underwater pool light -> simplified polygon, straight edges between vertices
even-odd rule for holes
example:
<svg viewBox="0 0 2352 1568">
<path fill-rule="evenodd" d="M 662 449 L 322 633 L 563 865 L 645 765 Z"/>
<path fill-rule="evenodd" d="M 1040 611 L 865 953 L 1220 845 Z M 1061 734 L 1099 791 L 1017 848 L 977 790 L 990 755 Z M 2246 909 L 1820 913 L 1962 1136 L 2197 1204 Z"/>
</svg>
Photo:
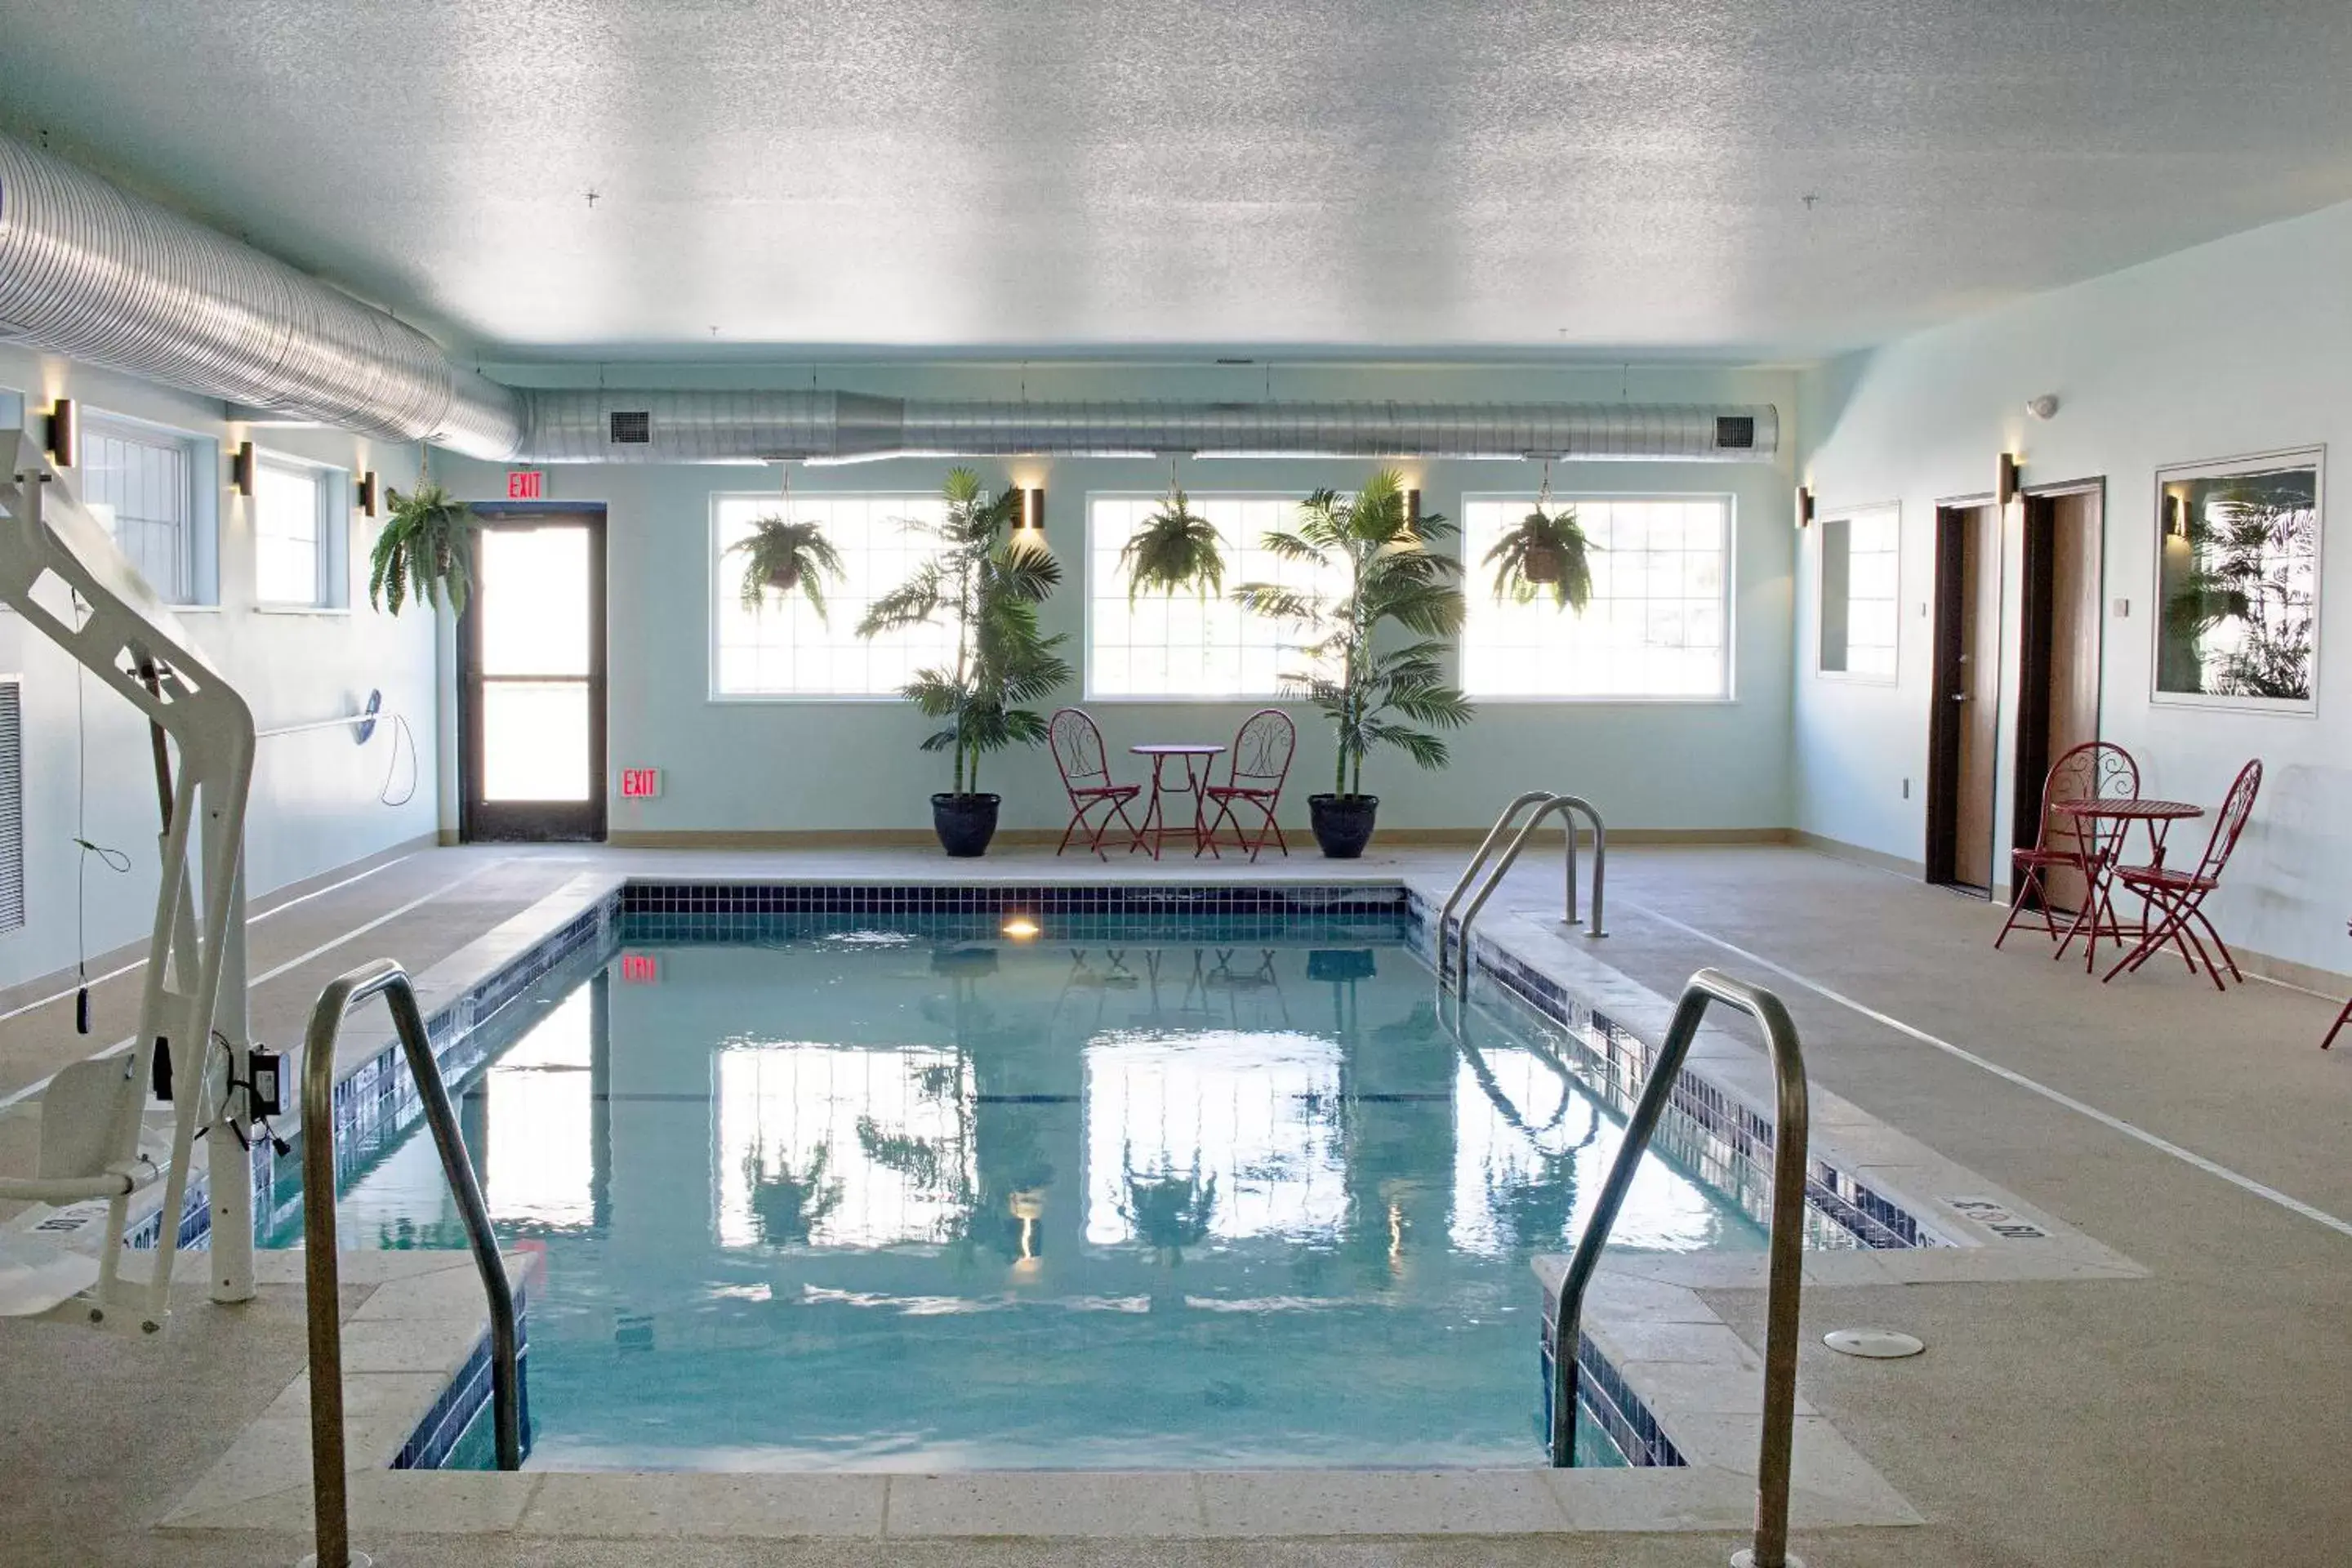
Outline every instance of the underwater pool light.
<svg viewBox="0 0 2352 1568">
<path fill-rule="evenodd" d="M 1017 941 L 1024 941 L 1037 936 L 1041 929 L 1036 922 L 1024 915 L 1016 915 L 1006 921 L 1001 929 L 1003 935 Z"/>
</svg>

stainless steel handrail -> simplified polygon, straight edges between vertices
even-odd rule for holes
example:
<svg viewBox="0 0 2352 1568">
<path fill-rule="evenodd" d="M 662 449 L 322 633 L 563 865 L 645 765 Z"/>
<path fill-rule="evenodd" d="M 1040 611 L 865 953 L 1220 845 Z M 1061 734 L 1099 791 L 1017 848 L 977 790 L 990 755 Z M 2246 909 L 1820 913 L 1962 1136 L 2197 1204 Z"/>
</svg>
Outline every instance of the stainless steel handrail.
<svg viewBox="0 0 2352 1568">
<path fill-rule="evenodd" d="M 1437 924 L 1440 967 L 1444 966 L 1446 929 L 1453 912 L 1501 838 L 1512 825 L 1518 813 L 1528 805 L 1555 799 L 1554 793 L 1547 790 L 1535 790 L 1523 793 L 1511 801 L 1498 816 L 1461 874 L 1442 908 Z"/>
<path fill-rule="evenodd" d="M 1776 1094 L 1761 1435 L 1759 1463 L 1757 1520 L 1752 1548 L 1733 1560 L 1750 1568 L 1801 1568 L 1786 1552 L 1800 1320 L 1802 1231 L 1809 1142 L 1808 1091 L 1799 1037 L 1786 1009 L 1775 994 L 1704 968 L 1688 983 L 1637 1102 L 1587 1227 L 1578 1242 L 1560 1289 L 1553 1337 L 1555 1370 L 1551 1443 L 1554 1466 L 1572 1466 L 1583 1300 L 1619 1211 L 1710 1003 L 1722 1001 L 1751 1014 L 1764 1033 L 1775 1076 Z"/>
<path fill-rule="evenodd" d="M 522 1462 L 518 1336 L 514 1300 L 478 1184 L 409 978 L 397 962 L 380 958 L 352 970 L 326 985 L 313 1010 L 306 1034 L 301 1111 L 304 1228 L 314 1504 L 318 1568 L 351 1568 L 344 1447 L 332 1096 L 337 1038 L 351 1007 L 378 994 L 385 998 L 447 1179 L 454 1191 L 489 1305 L 494 1425 L 498 1468 L 516 1470 Z"/>
<path fill-rule="evenodd" d="M 1542 802 L 1517 833 L 1492 870 L 1488 872 L 1461 916 L 1454 953 L 1456 984 L 1466 984 L 1471 963 L 1471 931 L 1475 921 L 1546 817 L 1556 813 L 1565 817 L 1565 924 L 1580 923 L 1577 910 L 1577 825 L 1570 814 L 1580 813 L 1592 824 L 1595 838 L 1591 938 L 1604 937 L 1605 827 L 1596 808 L 1580 796 L 1540 792 Z M 1474 860 L 1473 872 L 1485 861 L 1492 840 L 1531 796 L 1522 796 L 1506 812 Z M 1455 900 L 1451 897 L 1439 922 L 1440 974 L 1444 973 L 1445 917 Z"/>
</svg>

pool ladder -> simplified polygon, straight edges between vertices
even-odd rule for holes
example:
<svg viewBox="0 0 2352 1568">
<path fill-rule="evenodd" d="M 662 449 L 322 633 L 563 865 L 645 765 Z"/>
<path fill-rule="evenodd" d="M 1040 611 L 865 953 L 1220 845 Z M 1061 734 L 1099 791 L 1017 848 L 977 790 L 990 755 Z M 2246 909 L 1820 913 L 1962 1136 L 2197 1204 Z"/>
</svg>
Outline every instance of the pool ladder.
<svg viewBox="0 0 2352 1568">
<path fill-rule="evenodd" d="M 1777 994 L 1704 968 L 1687 983 L 1630 1119 L 1589 1223 L 1569 1261 L 1553 1319 L 1552 1464 L 1573 1466 L 1583 1300 L 1628 1190 L 1675 1089 L 1686 1057 L 1711 1003 L 1722 1002 L 1750 1014 L 1763 1031 L 1776 1082 L 1769 1215 L 1766 1335 L 1755 1531 L 1751 1546 L 1732 1557 L 1733 1568 L 1803 1568 L 1787 1550 L 1805 1203 L 1809 1164 L 1809 1099 L 1801 1047 L 1795 1026 Z"/>
<path fill-rule="evenodd" d="M 305 1040 L 301 1111 L 304 1237 L 317 1568 L 354 1568 L 349 1540 L 339 1302 L 333 1098 L 337 1041 L 351 1008 L 377 994 L 384 996 L 446 1177 L 453 1191 L 488 1302 L 496 1461 L 499 1470 L 519 1470 L 521 1460 L 521 1406 L 516 1307 L 479 1185 L 446 1088 L 410 979 L 397 961 L 379 959 L 355 968 L 325 986 L 311 1014 Z"/>
<path fill-rule="evenodd" d="M 1442 983 L 1447 972 L 1449 926 L 1454 929 L 1454 978 L 1457 987 L 1465 987 L 1470 971 L 1473 924 L 1545 819 L 1556 814 L 1564 818 L 1564 924 L 1580 925 L 1577 814 L 1591 824 L 1594 840 L 1591 923 L 1586 935 L 1598 939 L 1605 936 L 1603 904 L 1607 830 L 1595 806 L 1580 796 L 1537 789 L 1518 795 L 1503 810 L 1470 860 L 1445 901 L 1437 922 L 1437 963 Z M 1531 805 L 1537 808 L 1517 830 L 1491 871 L 1486 869 L 1498 845 L 1512 829 L 1520 813 Z M 1456 925 L 1452 917 L 1467 894 L 1471 899 Z"/>
</svg>

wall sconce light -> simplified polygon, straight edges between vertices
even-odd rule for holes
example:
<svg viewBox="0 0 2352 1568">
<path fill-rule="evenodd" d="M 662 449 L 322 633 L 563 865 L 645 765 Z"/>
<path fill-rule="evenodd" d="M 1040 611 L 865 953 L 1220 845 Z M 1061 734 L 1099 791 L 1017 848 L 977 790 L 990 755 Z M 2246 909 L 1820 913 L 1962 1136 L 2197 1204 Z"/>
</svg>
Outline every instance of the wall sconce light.
<svg viewBox="0 0 2352 1568">
<path fill-rule="evenodd" d="M 58 397 L 54 400 L 47 420 L 46 447 L 56 467 L 71 469 L 77 463 L 79 442 L 79 420 L 77 405 L 69 398 Z"/>
<path fill-rule="evenodd" d="M 256 492 L 257 461 L 253 443 L 247 439 L 233 449 L 231 462 L 231 487 L 240 497 L 252 498 Z"/>
<path fill-rule="evenodd" d="M 1042 542 L 1045 526 L 1045 490 L 1041 488 L 1020 488 L 1014 491 L 1019 499 L 1013 523 L 1014 531 L 1034 535 L 1034 542 Z"/>
<path fill-rule="evenodd" d="M 363 516 L 373 519 L 378 515 L 378 477 L 375 470 L 367 470 L 361 476 L 356 487 L 356 504 Z"/>
<path fill-rule="evenodd" d="M 2164 518 L 2164 534 L 2168 540 L 2186 541 L 2189 532 L 2186 516 L 2185 497 L 2168 489 L 2163 496 Z"/>
<path fill-rule="evenodd" d="M 1422 491 L 1416 487 L 1404 491 L 1405 515 L 1408 523 L 1416 523 L 1422 516 Z"/>
<path fill-rule="evenodd" d="M 1813 493 L 1808 486 L 1799 486 L 1795 491 L 1794 512 L 1796 525 L 1801 529 L 1809 527 L 1815 519 L 1815 500 Z"/>
<path fill-rule="evenodd" d="M 2014 455 L 2003 451 L 1999 459 L 1995 496 L 1997 506 L 2005 507 L 2018 496 L 2020 464 Z"/>
</svg>

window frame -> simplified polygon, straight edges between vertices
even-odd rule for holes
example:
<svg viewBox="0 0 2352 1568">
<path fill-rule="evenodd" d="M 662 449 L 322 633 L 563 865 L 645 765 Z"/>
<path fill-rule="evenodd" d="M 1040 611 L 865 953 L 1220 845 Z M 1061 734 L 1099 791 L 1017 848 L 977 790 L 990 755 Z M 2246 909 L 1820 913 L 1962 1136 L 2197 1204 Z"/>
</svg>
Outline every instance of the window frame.
<svg viewBox="0 0 2352 1568">
<path fill-rule="evenodd" d="M 176 445 L 186 453 L 190 491 L 187 530 L 188 592 L 186 595 L 163 595 L 166 606 L 177 612 L 220 610 L 219 543 L 220 444 L 216 437 L 111 410 L 86 407 L 80 415 L 75 480 L 77 491 L 87 504 L 87 486 L 82 475 L 92 437 L 110 435 L 152 446 Z"/>
<path fill-rule="evenodd" d="M 1725 511 L 1722 586 L 1723 681 L 1720 692 L 1700 695 L 1647 694 L 1494 694 L 1473 691 L 1466 686 L 1471 623 L 1466 614 L 1462 633 L 1454 639 L 1456 681 L 1478 706 L 1572 706 L 1697 707 L 1735 705 L 1738 700 L 1738 494 L 1732 490 L 1554 489 L 1549 499 L 1556 505 L 1576 506 L 1591 502 L 1721 502 Z M 1466 598 L 1492 600 L 1490 582 L 1473 552 L 1468 513 L 1474 503 L 1499 502 L 1532 508 L 1539 499 L 1538 490 L 1466 490 L 1458 497 L 1461 512 L 1455 542 L 1463 564 L 1462 584 Z"/>
<path fill-rule="evenodd" d="M 1810 632 L 1811 672 L 1817 679 L 1860 686 L 1893 687 L 1900 684 L 1901 667 L 1903 531 L 1900 500 L 1851 504 L 1816 517 L 1813 553 L 1814 577 L 1813 612 Z M 1881 513 L 1890 514 L 1894 521 L 1895 588 L 1891 602 L 1894 606 L 1894 662 L 1885 675 L 1823 668 L 1822 640 L 1827 610 L 1826 574 L 1826 525 L 1836 521 L 1850 525 L 1858 518 Z"/>
<path fill-rule="evenodd" d="M 1094 507 L 1097 500 L 1164 500 L 1166 490 L 1128 486 L 1088 490 L 1084 494 L 1081 535 L 1079 668 L 1082 702 L 1148 705 L 1181 705 L 1249 704 L 1261 707 L 1304 701 L 1307 694 L 1298 690 L 1246 691 L 1225 693 L 1113 693 L 1097 690 L 1095 682 Z M 1276 489 L 1199 489 L 1188 488 L 1185 496 L 1193 506 L 1211 501 L 1269 501 L 1286 504 L 1295 513 L 1312 492 Z M 1225 593 L 1241 581 L 1229 572 Z"/>
<path fill-rule="evenodd" d="M 349 536 L 352 515 L 349 471 L 332 465 L 272 450 L 256 451 L 256 492 L 247 511 L 253 546 L 254 610 L 267 614 L 349 615 L 350 609 Z M 303 477 L 313 488 L 315 569 L 313 596 L 310 601 L 268 598 L 262 594 L 260 473 L 269 468 Z"/>
<path fill-rule="evenodd" d="M 714 705 L 859 705 L 906 704 L 907 699 L 898 691 L 873 693 L 729 692 L 720 689 L 721 650 L 719 598 L 726 576 L 719 535 L 722 502 L 739 500 L 782 501 L 776 490 L 712 489 L 707 500 L 705 615 L 708 666 L 705 701 Z M 795 503 L 859 500 L 870 503 L 877 500 L 940 502 L 939 489 L 804 490 L 795 493 Z"/>
</svg>

